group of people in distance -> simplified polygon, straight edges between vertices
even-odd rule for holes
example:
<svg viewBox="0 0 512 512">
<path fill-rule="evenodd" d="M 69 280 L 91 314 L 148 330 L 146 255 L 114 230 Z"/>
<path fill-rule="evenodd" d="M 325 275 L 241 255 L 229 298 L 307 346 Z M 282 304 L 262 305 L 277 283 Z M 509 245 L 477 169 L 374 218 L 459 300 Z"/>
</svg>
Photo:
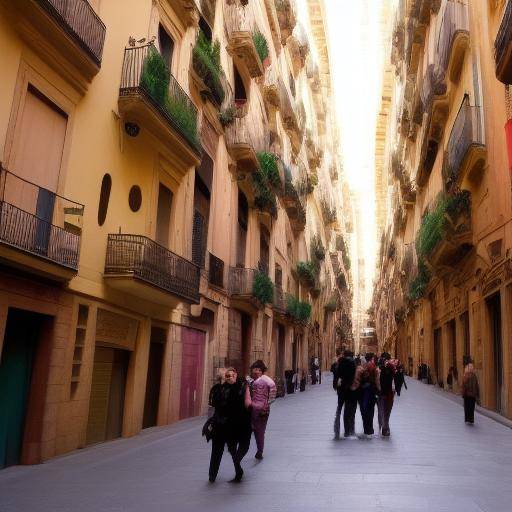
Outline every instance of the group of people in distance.
<svg viewBox="0 0 512 512">
<path fill-rule="evenodd" d="M 250 365 L 251 377 L 244 379 L 239 376 L 237 370 L 232 367 L 226 369 L 219 382 L 212 387 L 209 396 L 209 404 L 214 410 L 213 415 L 208 419 L 203 428 L 203 434 L 207 440 L 212 442 L 212 446 L 209 470 L 209 481 L 213 483 L 216 479 L 226 444 L 232 458 L 235 470 L 235 476 L 231 482 L 240 482 L 244 474 L 241 463 L 249 449 L 252 431 L 254 433 L 257 449 L 255 458 L 259 460 L 263 459 L 265 433 L 270 411 L 270 404 L 276 399 L 276 386 L 273 380 L 265 374 L 267 368 L 263 361 L 259 360 Z"/>
<path fill-rule="evenodd" d="M 384 437 L 390 436 L 389 421 L 394 401 L 395 390 L 399 396 L 403 385 L 407 388 L 405 381 L 403 365 L 396 359 L 392 359 L 389 353 L 384 352 L 379 359 L 372 353 L 367 353 L 363 358 L 359 357 L 355 358 L 353 352 L 346 350 L 342 352 L 337 350 L 337 358 L 330 369 L 333 374 L 333 387 L 338 396 L 338 401 L 334 423 L 334 440 L 340 440 L 340 429 L 341 413 L 343 409 L 344 437 L 355 437 L 355 416 L 358 403 L 362 419 L 364 432 L 363 437 L 368 438 L 374 436 L 374 414 L 376 404 L 378 411 L 378 420 L 380 433 Z"/>
</svg>

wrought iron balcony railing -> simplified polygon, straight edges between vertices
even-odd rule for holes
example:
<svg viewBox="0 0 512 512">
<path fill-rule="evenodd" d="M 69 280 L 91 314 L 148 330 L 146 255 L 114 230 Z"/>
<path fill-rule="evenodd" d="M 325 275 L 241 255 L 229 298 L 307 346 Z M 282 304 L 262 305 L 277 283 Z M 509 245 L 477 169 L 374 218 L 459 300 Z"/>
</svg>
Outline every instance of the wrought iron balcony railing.
<svg viewBox="0 0 512 512">
<path fill-rule="evenodd" d="M 76 42 L 93 60 L 99 67 L 101 64 L 106 28 L 104 24 L 87 0 L 36 0 L 37 4 L 56 20 L 73 38 Z"/>
<path fill-rule="evenodd" d="M 199 267 L 190 261 L 174 253 L 145 236 L 129 234 L 109 234 L 108 238 L 105 271 L 105 276 L 131 276 L 193 303 L 199 303 L 199 291 L 200 271 Z"/>
<path fill-rule="evenodd" d="M 22 251 L 76 271 L 78 267 L 82 224 L 84 206 L 61 196 L 50 190 L 39 186 L 8 171 L 0 166 L 0 243 Z"/>
<path fill-rule="evenodd" d="M 505 84 L 512 84 L 512 1 L 508 0 L 497 36 L 494 45 L 496 72 L 497 78 Z"/>
<path fill-rule="evenodd" d="M 485 148 L 485 138 L 482 109 L 478 106 L 470 106 L 468 98 L 465 98 L 456 117 L 447 145 L 443 169 L 444 180 L 448 184 L 454 184 L 459 182 L 462 174 L 464 176 L 463 164 L 472 149 L 476 149 L 478 152 Z"/>
<path fill-rule="evenodd" d="M 175 78 L 169 73 L 169 83 L 168 90 L 156 83 L 160 77 L 153 76 L 151 60 L 158 59 L 160 55 L 152 42 L 142 46 L 125 48 L 119 95 L 122 98 L 140 95 L 152 105 L 172 128 L 185 140 L 194 152 L 201 153 L 201 147 L 197 133 L 197 108 Z"/>
<path fill-rule="evenodd" d="M 283 288 L 275 285 L 274 290 L 273 309 L 278 312 L 282 314 L 286 314 L 287 310 L 287 297 L 285 293 L 282 289 Z"/>
<path fill-rule="evenodd" d="M 239 296 L 248 296 L 252 297 L 255 276 L 258 271 L 257 269 L 238 267 L 230 267 L 229 278 L 229 294 Z"/>
</svg>

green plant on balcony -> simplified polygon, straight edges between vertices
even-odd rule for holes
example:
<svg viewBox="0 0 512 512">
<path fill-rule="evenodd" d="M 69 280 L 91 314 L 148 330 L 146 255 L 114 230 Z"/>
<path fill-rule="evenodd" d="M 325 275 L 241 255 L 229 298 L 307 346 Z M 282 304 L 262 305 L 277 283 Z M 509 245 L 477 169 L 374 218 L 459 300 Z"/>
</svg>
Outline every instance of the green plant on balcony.
<svg viewBox="0 0 512 512">
<path fill-rule="evenodd" d="M 324 199 L 325 200 L 321 200 L 321 208 L 324 221 L 326 225 L 332 224 L 336 222 L 337 218 L 336 209 L 332 206 Z"/>
<path fill-rule="evenodd" d="M 229 125 L 234 121 L 236 113 L 236 109 L 232 106 L 231 106 L 224 109 L 219 112 L 219 120 L 222 126 L 225 127 Z"/>
<path fill-rule="evenodd" d="M 334 295 L 325 303 L 324 308 L 326 312 L 330 312 L 332 313 L 336 311 L 338 306 L 338 302 L 336 296 Z"/>
<path fill-rule="evenodd" d="M 273 302 L 274 290 L 274 285 L 270 279 L 265 273 L 261 272 L 256 272 L 253 283 L 253 288 L 252 292 L 254 297 L 259 300 L 263 304 L 270 304 Z"/>
<path fill-rule="evenodd" d="M 325 258 L 325 249 L 322 243 L 322 241 L 319 235 L 315 234 L 312 238 L 310 243 L 311 253 L 315 259 L 319 261 L 323 261 Z"/>
<path fill-rule="evenodd" d="M 297 263 L 296 270 L 299 280 L 309 287 L 314 287 L 319 271 L 318 266 L 314 262 L 310 261 L 305 262 L 301 261 Z"/>
<path fill-rule="evenodd" d="M 341 270 L 337 275 L 336 277 L 336 281 L 338 288 L 343 289 L 344 289 L 347 287 L 347 283 L 345 275 Z"/>
<path fill-rule="evenodd" d="M 262 63 L 269 57 L 269 49 L 267 41 L 263 34 L 257 29 L 253 34 L 253 41 L 259 58 Z"/>
<path fill-rule="evenodd" d="M 185 97 L 178 95 L 169 95 L 169 89 L 171 76 L 169 69 L 162 56 L 153 46 L 150 46 L 147 55 L 144 60 L 143 65 L 140 82 L 141 86 L 153 99 L 160 107 L 166 111 L 179 128 L 188 141 L 195 146 L 199 146 L 199 142 L 197 132 L 197 121 L 196 114 L 187 103 Z"/>
<path fill-rule="evenodd" d="M 296 298 L 291 295 L 287 295 L 287 306 L 286 310 L 288 315 L 289 315 L 295 320 L 301 322 L 307 322 L 311 315 L 311 306 L 309 303 L 300 301 Z"/>
<path fill-rule="evenodd" d="M 265 176 L 268 183 L 276 190 L 281 190 L 282 184 L 278 164 L 278 159 L 276 155 L 272 153 L 266 152 L 258 152 L 257 156 L 261 170 Z"/>
<path fill-rule="evenodd" d="M 416 276 L 412 281 L 409 288 L 408 297 L 411 301 L 416 301 L 423 297 L 426 291 L 428 285 L 430 281 L 431 275 L 428 269 L 423 261 L 420 261 L 418 267 L 418 272 Z"/>
<path fill-rule="evenodd" d="M 252 175 L 255 197 L 254 201 L 256 208 L 262 211 L 267 212 L 274 217 L 277 217 L 277 202 L 275 193 L 270 186 L 266 176 L 262 170 L 257 170 Z"/>
<path fill-rule="evenodd" d="M 225 92 L 222 85 L 221 79 L 223 72 L 220 62 L 220 45 L 219 40 L 212 44 L 205 35 L 200 29 L 193 51 L 193 66 L 195 71 L 203 81 L 206 86 L 210 89 L 213 100 L 217 105 L 221 105 L 225 96 Z"/>
</svg>

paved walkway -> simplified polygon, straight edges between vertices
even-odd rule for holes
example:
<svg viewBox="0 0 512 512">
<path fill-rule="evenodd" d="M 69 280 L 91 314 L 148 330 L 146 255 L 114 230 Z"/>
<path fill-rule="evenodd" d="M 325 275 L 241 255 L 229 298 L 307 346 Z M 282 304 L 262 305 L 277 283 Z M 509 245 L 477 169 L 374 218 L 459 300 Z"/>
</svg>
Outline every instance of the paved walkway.
<svg viewBox="0 0 512 512">
<path fill-rule="evenodd" d="M 186 421 L 172 427 L 151 429 L 136 437 L 112 442 L 79 451 L 38 466 L 9 468 L 0 472 L 0 512 L 33 512 L 186 512 L 190 511 L 223 512 L 253 510 L 307 512 L 347 511 L 356 512 L 391 511 L 396 512 L 427 511 L 438 512 L 509 511 L 512 503 L 512 430 L 478 414 L 475 427 L 464 425 L 462 408 L 425 385 L 409 380 L 409 389 L 396 401 L 391 420 L 392 438 L 386 439 L 332 441 L 331 429 L 336 397 L 328 381 L 305 392 L 281 399 L 272 407 L 265 458 L 260 464 L 253 457 L 253 447 L 244 462 L 247 477 L 240 485 L 226 482 L 234 475 L 229 455 L 225 456 L 217 482 L 212 485 L 207 482 L 209 447 L 200 436 L 202 420 Z M 361 431 L 359 412 L 356 431 Z"/>
</svg>

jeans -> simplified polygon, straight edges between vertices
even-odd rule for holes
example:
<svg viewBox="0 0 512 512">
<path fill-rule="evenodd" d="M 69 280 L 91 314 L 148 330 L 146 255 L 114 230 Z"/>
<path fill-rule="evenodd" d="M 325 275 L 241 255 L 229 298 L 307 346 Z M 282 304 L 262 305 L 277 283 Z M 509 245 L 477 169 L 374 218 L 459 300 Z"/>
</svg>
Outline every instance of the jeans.
<svg viewBox="0 0 512 512">
<path fill-rule="evenodd" d="M 231 454 L 236 473 L 239 473 L 241 469 L 241 462 L 247 453 L 250 445 L 251 431 L 249 430 L 240 434 L 237 439 L 230 438 L 226 437 L 223 433 L 212 436 L 212 447 L 209 470 L 209 476 L 214 481 L 217 476 L 224 451 L 225 445 L 227 444 L 229 453 Z"/>
<path fill-rule="evenodd" d="M 378 415 L 379 427 L 382 431 L 383 434 L 389 434 L 389 421 L 393 405 L 394 399 L 394 395 L 392 394 L 380 395 L 377 402 L 378 408 Z"/>
<path fill-rule="evenodd" d="M 261 409 L 255 409 L 253 408 L 251 412 L 251 421 L 258 452 L 262 455 L 264 448 L 265 433 L 269 415 L 261 416 Z"/>
<path fill-rule="evenodd" d="M 357 407 L 357 395 L 352 391 L 338 391 L 338 403 L 334 423 L 334 433 L 335 437 L 340 437 L 340 426 L 341 412 L 344 406 L 344 429 L 345 437 L 355 434 L 355 415 Z"/>
<path fill-rule="evenodd" d="M 375 393 L 371 386 L 367 386 L 369 387 L 362 388 L 359 398 L 359 403 L 360 411 L 363 423 L 364 432 L 366 435 L 370 435 L 374 434 L 374 429 L 373 425 L 375 406 L 376 402 Z"/>
<path fill-rule="evenodd" d="M 474 397 L 464 396 L 464 404 L 465 422 L 467 422 L 474 423 L 474 415 L 476 399 Z"/>
</svg>

